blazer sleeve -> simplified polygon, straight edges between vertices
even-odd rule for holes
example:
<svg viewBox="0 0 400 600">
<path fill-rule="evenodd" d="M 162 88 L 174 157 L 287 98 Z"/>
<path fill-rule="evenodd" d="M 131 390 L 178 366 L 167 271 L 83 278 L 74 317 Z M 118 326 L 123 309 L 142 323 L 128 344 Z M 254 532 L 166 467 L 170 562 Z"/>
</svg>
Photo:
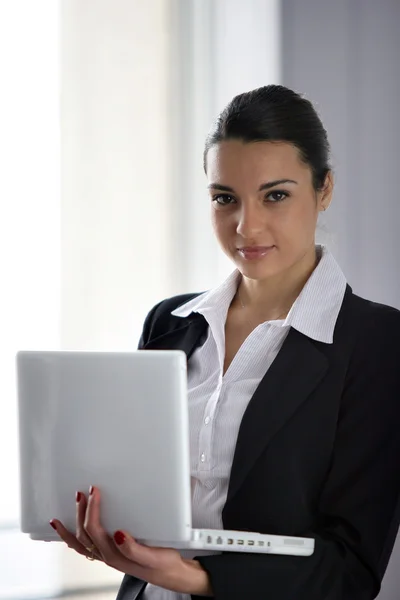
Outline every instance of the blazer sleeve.
<svg viewBox="0 0 400 600">
<path fill-rule="evenodd" d="M 153 306 L 153 307 L 147 315 L 144 322 L 141 335 L 138 344 L 138 350 L 143 349 L 144 345 L 153 337 L 154 337 L 153 332 L 154 325 L 156 316 L 159 311 L 160 313 L 160 307 L 163 305 L 164 301 L 162 301 L 157 304 Z"/>
<path fill-rule="evenodd" d="M 216 600 L 241 600 L 246 597 L 255 600 L 370 600 L 376 597 L 396 538 L 400 516 L 400 312 L 390 308 L 366 318 L 350 363 L 343 392 L 332 461 L 316 509 L 316 525 L 313 530 L 299 532 L 298 535 L 316 538 L 313 556 L 307 557 L 235 553 L 195 557 L 209 575 Z M 201 600 L 198 596 L 192 595 L 192 600 Z"/>
</svg>

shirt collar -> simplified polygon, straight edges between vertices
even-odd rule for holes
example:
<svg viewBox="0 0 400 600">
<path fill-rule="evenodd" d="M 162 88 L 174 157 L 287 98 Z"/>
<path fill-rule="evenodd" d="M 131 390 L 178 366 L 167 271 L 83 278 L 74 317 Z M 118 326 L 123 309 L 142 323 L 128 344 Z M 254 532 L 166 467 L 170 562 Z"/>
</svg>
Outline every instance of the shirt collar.
<svg viewBox="0 0 400 600">
<path fill-rule="evenodd" d="M 320 260 L 290 310 L 285 320 L 269 321 L 270 324 L 279 327 L 292 327 L 314 340 L 326 343 L 333 343 L 334 330 L 343 300 L 347 284 L 346 278 L 333 256 L 325 245 L 317 245 L 316 250 Z M 186 317 L 195 311 L 206 317 L 212 313 L 224 322 L 226 317 L 229 306 L 236 292 L 240 277 L 240 272 L 235 269 L 222 284 L 200 295 L 174 310 L 171 314 L 180 317 Z"/>
</svg>

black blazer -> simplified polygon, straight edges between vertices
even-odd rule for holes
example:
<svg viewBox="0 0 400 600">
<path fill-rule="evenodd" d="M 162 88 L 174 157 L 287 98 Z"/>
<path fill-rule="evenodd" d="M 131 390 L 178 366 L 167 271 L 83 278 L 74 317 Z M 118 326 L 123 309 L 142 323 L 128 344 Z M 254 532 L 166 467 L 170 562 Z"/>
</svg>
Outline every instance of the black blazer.
<svg viewBox="0 0 400 600">
<path fill-rule="evenodd" d="M 309 557 L 232 553 L 198 557 L 199 562 L 209 574 L 216 600 L 371 600 L 376 597 L 394 545 L 400 518 L 400 310 L 358 297 L 348 285 L 335 328 L 333 345 L 317 342 L 291 328 L 280 351 L 250 400 L 240 426 L 232 467 L 227 498 L 222 514 L 223 528 L 315 538 L 315 552 Z M 173 317 L 170 312 L 196 295 L 184 295 L 165 300 L 153 308 L 145 320 L 140 349 L 183 349 L 189 359 L 194 350 L 204 342 L 208 324 L 201 314 L 192 313 L 188 318 Z M 131 576 L 124 576 L 117 600 L 132 600 L 138 597 L 144 584 Z"/>
</svg>

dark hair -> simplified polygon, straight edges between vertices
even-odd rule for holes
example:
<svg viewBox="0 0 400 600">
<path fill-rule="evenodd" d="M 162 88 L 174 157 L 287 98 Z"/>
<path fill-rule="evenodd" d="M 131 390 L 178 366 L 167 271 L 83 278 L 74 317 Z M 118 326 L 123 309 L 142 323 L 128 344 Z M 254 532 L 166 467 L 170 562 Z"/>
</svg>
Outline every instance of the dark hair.
<svg viewBox="0 0 400 600">
<path fill-rule="evenodd" d="M 235 139 L 245 142 L 272 141 L 284 141 L 292 143 L 299 150 L 300 158 L 311 167 L 314 190 L 318 190 L 323 187 L 327 173 L 331 170 L 329 163 L 329 145 L 326 132 L 320 119 L 310 101 L 304 98 L 292 90 L 280 85 L 269 85 L 235 96 L 222 111 L 213 125 L 206 139 L 203 161 L 205 172 L 208 151 L 213 146 L 222 141 Z"/>
</svg>

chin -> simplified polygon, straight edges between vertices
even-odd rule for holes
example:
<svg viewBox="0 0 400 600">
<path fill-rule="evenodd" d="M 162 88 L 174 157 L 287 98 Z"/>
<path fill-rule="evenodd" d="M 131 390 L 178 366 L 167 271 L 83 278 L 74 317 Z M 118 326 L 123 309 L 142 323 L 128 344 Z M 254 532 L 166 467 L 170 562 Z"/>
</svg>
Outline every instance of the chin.
<svg viewBox="0 0 400 600">
<path fill-rule="evenodd" d="M 275 276 L 279 274 L 281 270 L 275 268 L 275 269 L 269 268 L 271 269 L 249 267 L 248 265 L 237 265 L 238 270 L 240 271 L 243 276 L 249 279 L 258 280 L 264 280 Z"/>
<path fill-rule="evenodd" d="M 276 265 L 270 265 L 262 264 L 263 261 L 252 261 L 252 262 L 241 260 L 236 260 L 235 265 L 242 275 L 250 279 L 257 279 L 262 280 L 276 275 L 283 270 Z"/>
</svg>

